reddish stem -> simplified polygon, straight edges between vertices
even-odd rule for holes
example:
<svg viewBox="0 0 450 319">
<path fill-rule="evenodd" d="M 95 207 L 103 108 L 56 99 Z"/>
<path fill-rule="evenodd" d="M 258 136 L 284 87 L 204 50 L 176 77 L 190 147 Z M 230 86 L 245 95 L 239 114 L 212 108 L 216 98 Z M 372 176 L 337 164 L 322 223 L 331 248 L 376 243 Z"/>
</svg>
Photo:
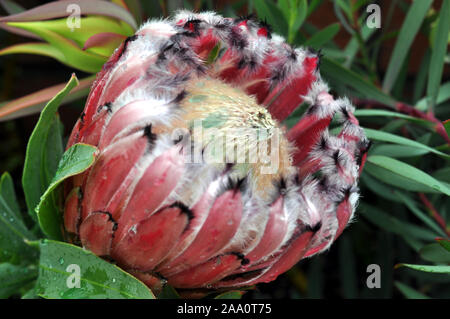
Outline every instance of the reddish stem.
<svg viewBox="0 0 450 319">
<path fill-rule="evenodd" d="M 450 237 L 450 231 L 447 227 L 446 223 L 444 219 L 438 212 L 434 206 L 423 193 L 419 193 L 419 196 L 422 202 L 428 209 L 431 213 L 431 215 L 448 236 Z"/>
<path fill-rule="evenodd" d="M 410 105 L 406 104 L 402 102 L 396 102 L 395 109 L 399 112 L 418 118 L 424 119 L 433 123 L 434 123 L 434 128 L 435 132 L 443 137 L 446 142 L 450 145 L 450 139 L 448 135 L 442 122 L 435 117 L 433 113 L 426 113 L 421 111 Z M 385 104 L 372 100 L 354 98 L 353 102 L 355 105 L 367 108 L 375 107 L 388 108 L 392 108 Z"/>
</svg>

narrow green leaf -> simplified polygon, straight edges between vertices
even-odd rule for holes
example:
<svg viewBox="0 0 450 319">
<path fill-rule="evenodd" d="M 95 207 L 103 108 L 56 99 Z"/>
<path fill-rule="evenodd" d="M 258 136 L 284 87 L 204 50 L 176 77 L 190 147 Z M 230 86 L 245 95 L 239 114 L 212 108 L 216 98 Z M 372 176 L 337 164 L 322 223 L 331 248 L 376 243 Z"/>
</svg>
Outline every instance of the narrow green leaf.
<svg viewBox="0 0 450 319">
<path fill-rule="evenodd" d="M 435 273 L 439 273 L 450 274 L 450 266 L 440 265 L 434 266 L 436 265 L 424 265 L 408 264 L 402 263 L 396 265 L 396 268 L 405 267 L 416 270 L 424 272 Z"/>
<path fill-rule="evenodd" d="M 65 64 L 88 73 L 95 73 L 99 71 L 108 58 L 99 55 L 84 51 L 72 41 L 53 31 L 42 28 L 36 27 L 28 22 L 9 22 L 8 25 L 23 29 L 39 36 L 64 54 L 67 62 Z"/>
<path fill-rule="evenodd" d="M 444 235 L 445 237 L 445 233 L 443 231 L 436 223 L 433 219 L 425 213 L 419 209 L 413 199 L 405 193 L 398 191 L 394 191 L 395 195 L 400 198 L 409 210 L 419 219 L 426 225 L 436 232 L 437 234 Z"/>
<path fill-rule="evenodd" d="M 390 111 L 374 109 L 358 109 L 360 110 L 355 110 L 354 115 L 358 117 L 374 117 L 378 116 L 383 117 L 392 117 L 409 120 L 410 121 L 420 123 L 429 123 L 431 122 L 425 120 L 401 113 Z"/>
<path fill-rule="evenodd" d="M 386 231 L 402 236 L 406 243 L 411 246 L 414 250 L 419 251 L 421 247 L 423 247 L 421 240 L 431 241 L 435 236 L 435 234 L 427 229 L 399 219 L 385 212 L 378 208 L 363 202 L 360 205 L 360 214 L 375 225 Z"/>
<path fill-rule="evenodd" d="M 79 47 L 82 48 L 87 40 L 96 34 L 107 33 L 113 33 L 124 37 L 132 35 L 134 32 L 129 32 L 128 30 L 124 30 L 119 21 L 108 17 L 96 16 L 90 16 L 86 17 L 82 17 L 80 21 L 80 28 L 72 29 L 67 26 L 67 19 L 62 19 L 39 21 L 35 21 L 15 23 L 9 23 L 10 26 L 25 28 L 31 32 L 35 32 L 32 30 L 44 30 L 51 31 L 67 39 L 74 40 Z"/>
<path fill-rule="evenodd" d="M 450 196 L 450 189 L 446 185 L 424 172 L 408 164 L 389 157 L 377 155 L 367 157 L 368 164 L 365 169 L 367 171 L 377 178 L 388 184 L 396 186 L 407 190 L 427 192 L 440 192 Z"/>
<path fill-rule="evenodd" d="M 173 287 L 168 284 L 166 284 L 163 288 L 161 292 L 157 297 L 159 299 L 181 299 L 180 295 L 178 293 Z"/>
<path fill-rule="evenodd" d="M 428 152 L 430 151 L 422 149 L 408 146 L 399 145 L 383 144 L 373 147 L 371 150 L 371 155 L 382 155 L 395 158 L 400 158 L 415 157 L 430 153 Z"/>
<path fill-rule="evenodd" d="M 7 172 L 6 172 L 1 176 L 0 181 L 0 196 L 3 197 L 3 198 L 10 209 L 12 213 L 17 219 L 22 220 L 21 210 L 20 209 L 16 195 L 14 190 L 14 186 L 13 181 L 9 173 Z"/>
<path fill-rule="evenodd" d="M 308 39 L 303 45 L 305 46 L 309 46 L 317 49 L 331 41 L 339 31 L 340 27 L 339 23 L 335 23 L 329 25 L 318 32 Z"/>
<path fill-rule="evenodd" d="M 429 48 L 428 47 L 423 58 L 422 59 L 419 69 L 415 77 L 414 89 L 413 90 L 413 96 L 412 100 L 415 101 L 412 103 L 416 104 L 418 100 L 422 97 L 424 93 L 428 75 L 428 71 L 430 62 L 431 54 L 431 49 Z"/>
<path fill-rule="evenodd" d="M 432 0 L 421 0 L 412 2 L 402 26 L 389 63 L 383 83 L 383 92 L 390 92 L 396 81 L 406 56 L 410 50 L 413 41 L 416 36 L 432 2 Z"/>
<path fill-rule="evenodd" d="M 436 104 L 437 105 L 438 105 L 450 99 L 450 81 L 443 83 L 439 88 L 438 95 L 437 97 Z M 419 100 L 416 104 L 416 108 L 422 111 L 425 111 L 427 107 L 427 99 L 425 96 L 423 99 Z"/>
<path fill-rule="evenodd" d="M 422 259 L 423 259 L 430 262 L 437 263 L 441 263 L 450 264 L 450 252 L 448 251 L 444 248 L 438 243 L 433 243 L 425 246 L 421 248 L 419 252 Z"/>
<path fill-rule="evenodd" d="M 291 13 L 292 12 L 296 11 L 296 15 L 291 14 L 291 20 L 289 24 L 290 30 L 292 33 L 290 44 L 294 38 L 294 36 L 298 31 L 304 22 L 307 15 L 308 9 L 308 4 L 307 0 L 300 0 L 298 1 L 294 1 L 292 2 L 297 2 L 297 8 L 295 8 L 293 4 Z"/>
<path fill-rule="evenodd" d="M 395 100 L 380 90 L 375 86 L 371 83 L 362 78 L 360 75 L 342 66 L 338 63 L 330 59 L 324 57 L 322 58 L 321 71 L 328 77 L 332 79 L 337 83 L 344 83 L 368 98 L 375 100 L 390 107 L 395 108 Z"/>
<path fill-rule="evenodd" d="M 40 117 L 32 133 L 27 146 L 22 181 L 25 197 L 29 212 L 33 219 L 37 220 L 35 212 L 36 207 L 40 201 L 40 198 L 47 188 L 56 172 L 57 166 L 63 152 L 62 138 L 60 132 L 54 130 L 55 126 L 59 121 L 55 115 L 59 106 L 64 98 L 78 83 L 77 78 L 73 74 L 68 83 L 46 106 L 41 113 Z M 57 140 L 56 144 L 48 142 Z"/>
<path fill-rule="evenodd" d="M 25 240 L 34 240 L 35 236 L 27 229 L 21 218 L 17 218 L 11 207 L 9 206 L 7 201 L 0 194 L 0 262 L 5 262 L 18 263 L 24 260 L 34 260 L 37 256 L 37 251 L 25 243 Z"/>
<path fill-rule="evenodd" d="M 389 133 L 379 130 L 364 128 L 367 138 L 374 140 L 408 146 L 428 151 L 438 155 L 444 158 L 449 159 L 450 155 L 446 154 L 426 145 L 394 134 Z"/>
<path fill-rule="evenodd" d="M 437 28 L 437 31 L 432 48 L 431 61 L 430 60 L 427 88 L 428 107 L 429 111 L 433 112 L 437 100 L 439 85 L 440 85 L 444 66 L 444 58 L 447 52 L 450 23 L 450 0 L 444 0 L 440 9 L 439 20 Z"/>
<path fill-rule="evenodd" d="M 395 285 L 406 298 L 411 299 L 430 299 L 429 297 L 404 284 L 400 282 L 396 281 L 394 283 Z"/>
<path fill-rule="evenodd" d="M 20 13 L 4 17 L 0 17 L 0 22 L 21 21 L 26 21 L 49 20 L 55 18 L 66 17 L 73 13 L 68 8 L 68 4 L 73 4 L 69 1 L 53 1 L 53 2 L 42 5 Z M 135 29 L 137 28 L 136 22 L 130 12 L 119 6 L 108 1 L 92 0 L 76 0 L 76 4 L 79 6 L 81 15 L 100 15 L 115 18 L 125 22 Z"/>
<path fill-rule="evenodd" d="M 401 201 L 394 193 L 395 189 L 389 185 L 386 184 L 373 177 L 369 174 L 362 174 L 360 178 L 361 182 L 366 186 L 367 186 L 369 190 L 375 193 L 376 195 L 394 202 L 401 202 Z"/>
<path fill-rule="evenodd" d="M 36 279 L 38 271 L 36 266 L 34 265 L 26 267 L 24 266 L 17 266 L 12 264 L 6 263 L 1 263 L 0 266 L 0 298 L 2 299 L 7 298 L 19 292 L 23 287 L 25 285 Z"/>
<path fill-rule="evenodd" d="M 58 299 L 141 299 L 155 299 L 153 293 L 141 282 L 116 266 L 105 261 L 95 255 L 89 251 L 73 245 L 61 242 L 49 240 L 43 240 L 40 244 L 40 250 L 39 275 L 36 287 L 36 291 L 38 295 L 45 298 Z M 79 287 L 77 287 L 77 271 L 79 268 Z"/>
<path fill-rule="evenodd" d="M 450 252 L 450 240 L 443 238 L 436 238 L 436 242 L 437 240 L 439 244 L 449 252 Z"/>
<path fill-rule="evenodd" d="M 54 177 L 47 189 L 41 198 L 41 200 L 37 207 L 36 211 L 39 223 L 43 232 L 51 239 L 62 239 L 61 229 L 62 221 L 62 211 L 53 201 L 52 195 L 57 198 L 63 195 L 61 193 L 54 190 L 66 179 L 72 176 L 77 175 L 84 171 L 94 163 L 95 157 L 96 147 L 85 144 L 75 144 L 64 153 L 59 164 Z"/>
<path fill-rule="evenodd" d="M 24 44 L 19 44 L 7 47 L 1 50 L 0 51 L 0 56 L 4 55 L 13 54 L 33 54 L 45 56 L 53 58 L 58 61 L 65 64 L 69 64 L 68 60 L 60 50 L 49 44 L 45 43 L 22 43 Z"/>
</svg>

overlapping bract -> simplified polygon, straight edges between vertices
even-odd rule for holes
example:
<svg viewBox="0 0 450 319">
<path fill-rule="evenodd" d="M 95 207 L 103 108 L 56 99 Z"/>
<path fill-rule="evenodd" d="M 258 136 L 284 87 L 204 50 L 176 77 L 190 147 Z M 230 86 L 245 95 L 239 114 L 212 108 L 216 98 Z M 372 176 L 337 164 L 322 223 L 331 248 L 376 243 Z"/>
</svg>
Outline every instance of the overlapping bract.
<svg viewBox="0 0 450 319">
<path fill-rule="evenodd" d="M 271 34 L 269 26 L 249 18 L 227 19 L 210 12 L 197 14 L 181 11 L 171 20 L 149 21 L 119 47 L 98 75 L 83 112 L 69 139 L 69 145 L 80 142 L 98 146 L 100 154 L 93 168 L 66 183 L 65 229 L 80 239 L 82 245 L 100 256 L 109 257 L 157 290 L 165 281 L 177 288 L 227 288 L 271 281 L 297 263 L 302 257 L 314 255 L 328 248 L 352 218 L 358 197 L 357 180 L 363 165 L 369 144 L 352 113 L 353 108 L 347 99 L 333 99 L 318 72 L 320 56 L 313 51 L 289 46 L 279 35 Z M 303 117 L 286 135 L 292 149 L 290 174 L 276 175 L 269 198 L 260 196 L 254 185 L 251 174 L 242 178 L 234 178 L 232 164 L 221 168 L 207 163 L 186 163 L 183 156 L 183 146 L 170 134 L 175 128 L 173 121 L 183 117 L 182 100 L 190 97 L 186 87 L 190 80 L 214 77 L 253 96 L 280 123 L 303 102 L 310 105 Z M 333 118 L 337 118 L 342 128 L 337 136 L 330 135 L 328 128 Z"/>
</svg>

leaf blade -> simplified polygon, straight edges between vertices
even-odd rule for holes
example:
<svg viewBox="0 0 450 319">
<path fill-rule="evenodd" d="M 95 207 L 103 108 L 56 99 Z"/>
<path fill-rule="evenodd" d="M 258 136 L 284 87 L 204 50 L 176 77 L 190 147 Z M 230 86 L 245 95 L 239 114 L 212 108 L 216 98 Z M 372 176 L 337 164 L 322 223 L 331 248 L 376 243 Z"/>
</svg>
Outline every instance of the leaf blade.
<svg viewBox="0 0 450 319">
<path fill-rule="evenodd" d="M 65 179 L 83 172 L 93 164 L 95 160 L 95 155 L 97 148 L 93 146 L 85 144 L 75 144 L 64 153 L 59 164 L 54 177 L 42 197 L 36 209 L 38 220 L 42 230 L 47 237 L 53 239 L 62 239 L 61 229 L 62 219 L 62 215 L 58 208 L 53 205 L 52 196 L 55 190 Z M 56 196 L 61 195 L 56 192 Z"/>
<path fill-rule="evenodd" d="M 40 244 L 41 255 L 39 263 L 39 275 L 36 287 L 38 295 L 45 298 L 67 299 L 78 298 L 89 298 L 93 299 L 106 298 L 119 299 L 117 298 L 150 299 L 155 298 L 152 292 L 141 282 L 116 266 L 105 261 L 88 251 L 73 245 L 61 242 L 49 240 L 42 240 Z M 80 270 L 80 287 L 68 288 L 67 281 L 73 273 L 68 270 L 68 265 L 78 265 Z"/>
<path fill-rule="evenodd" d="M 382 86 L 384 92 L 390 92 L 400 72 L 401 66 L 407 55 L 414 39 L 419 29 L 432 2 L 432 0 L 423 0 L 419 1 L 414 1 L 410 7 L 401 28 L 392 54 L 390 60 Z"/>
<path fill-rule="evenodd" d="M 34 210 L 40 201 L 40 197 L 45 191 L 49 184 L 55 172 L 46 172 L 51 175 L 48 179 L 43 172 L 47 164 L 43 157 L 47 150 L 47 146 L 48 134 L 60 134 L 57 132 L 51 132 L 52 125 L 57 119 L 55 115 L 60 104 L 64 98 L 78 83 L 78 79 L 73 74 L 68 83 L 46 106 L 41 113 L 40 117 L 30 137 L 27 147 L 23 172 L 22 179 L 22 184 L 28 209 L 32 218 L 36 220 L 36 215 Z M 54 150 L 53 157 L 59 159 L 62 155 L 62 140 L 60 136 L 60 144 Z M 56 171 L 57 166 L 51 169 Z"/>
</svg>

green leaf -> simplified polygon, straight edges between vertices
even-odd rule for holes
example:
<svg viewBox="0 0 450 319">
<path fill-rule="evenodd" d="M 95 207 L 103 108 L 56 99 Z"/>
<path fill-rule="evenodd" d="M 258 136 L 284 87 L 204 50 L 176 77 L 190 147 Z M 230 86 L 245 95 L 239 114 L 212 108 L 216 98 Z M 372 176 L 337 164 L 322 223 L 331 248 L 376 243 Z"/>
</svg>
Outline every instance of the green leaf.
<svg viewBox="0 0 450 319">
<path fill-rule="evenodd" d="M 405 267 L 416 270 L 424 272 L 435 273 L 440 273 L 449 274 L 450 272 L 450 266 L 440 265 L 424 265 L 408 264 L 402 263 L 396 265 L 396 268 Z"/>
<path fill-rule="evenodd" d="M 23 222 L 22 217 L 17 217 L 13 207 L 11 207 L 9 203 L 10 199 L 5 199 L 2 195 L 6 193 L 2 188 L 2 194 L 0 194 L 0 262 L 4 262 L 19 263 L 23 260 L 34 260 L 37 256 L 37 251 L 25 243 L 26 240 L 34 240 L 35 236 L 29 231 Z"/>
<path fill-rule="evenodd" d="M 63 54 L 65 58 L 65 64 L 88 73 L 95 73 L 99 71 L 108 58 L 99 55 L 84 51 L 72 41 L 53 31 L 34 26 L 33 23 L 27 22 L 9 22 L 8 25 L 28 31 L 39 36 Z"/>
<path fill-rule="evenodd" d="M 73 29 L 67 27 L 67 19 L 61 19 L 41 21 L 35 21 L 15 23 L 8 23 L 8 25 L 21 28 L 25 27 L 28 31 L 36 33 L 35 30 L 45 30 L 53 32 L 67 39 L 74 40 L 79 47 L 83 47 L 86 41 L 94 35 L 105 33 L 111 33 L 122 36 L 122 40 L 128 36 L 132 35 L 135 32 L 123 28 L 118 20 L 101 16 L 90 16 L 81 18 L 79 28 Z M 113 52 L 110 52 L 109 56 Z"/>
<path fill-rule="evenodd" d="M 178 293 L 173 287 L 168 284 L 166 284 L 163 288 L 159 295 L 157 296 L 159 300 L 160 299 L 181 299 L 180 295 Z"/>
<path fill-rule="evenodd" d="M 12 213 L 17 219 L 22 220 L 21 210 L 20 209 L 16 195 L 14 190 L 14 186 L 13 181 L 9 173 L 7 172 L 6 172 L 1 176 L 0 181 L 0 196 L 3 197 L 3 198 L 10 209 Z"/>
<path fill-rule="evenodd" d="M 419 209 L 413 199 L 405 193 L 399 191 L 395 191 L 396 196 L 399 197 L 412 213 L 426 225 L 432 229 L 438 234 L 443 235 L 445 235 L 444 231 L 440 228 L 432 218 Z"/>
<path fill-rule="evenodd" d="M 236 291 L 231 291 L 225 292 L 221 294 L 220 294 L 213 299 L 241 299 L 244 293 L 245 292 L 241 291 L 235 290 Z"/>
<path fill-rule="evenodd" d="M 53 2 L 42 5 L 20 13 L 0 18 L 0 22 L 21 21 L 49 20 L 55 18 L 66 17 L 73 13 L 68 9 L 68 2 L 54 1 Z M 132 14 L 123 8 L 107 1 L 91 0 L 77 0 L 76 3 L 79 6 L 81 15 L 100 15 L 115 18 L 125 22 L 135 29 L 138 28 Z"/>
<path fill-rule="evenodd" d="M 75 144 L 66 151 L 62 157 L 54 177 L 47 189 L 41 198 L 41 200 L 36 210 L 38 220 L 42 230 L 47 237 L 53 239 L 62 239 L 61 229 L 62 221 L 62 213 L 61 208 L 54 203 L 54 197 L 58 198 L 62 196 L 61 192 L 56 190 L 57 186 L 61 184 L 66 179 L 70 177 L 81 173 L 91 166 L 94 162 L 97 148 L 93 146 L 85 144 Z"/>
<path fill-rule="evenodd" d="M 22 295 L 21 299 L 40 299 L 40 297 L 36 294 L 35 287 L 32 288 Z"/>
<path fill-rule="evenodd" d="M 367 158 L 367 164 L 365 170 L 375 177 L 388 184 L 393 185 L 408 190 L 426 192 L 440 192 L 450 196 L 450 188 L 426 173 L 408 164 L 389 157 L 378 155 L 372 155 Z"/>
<path fill-rule="evenodd" d="M 394 283 L 395 285 L 406 298 L 411 299 L 430 299 L 429 297 L 423 294 L 404 284 L 400 282 L 396 281 Z"/>
<path fill-rule="evenodd" d="M 361 209 L 360 210 L 361 215 L 375 225 L 386 231 L 402 236 L 406 243 L 411 246 L 414 250 L 419 251 L 423 244 L 418 240 L 424 240 L 431 241 L 435 236 L 436 234 L 426 229 L 404 221 L 392 216 L 377 208 L 364 202 L 360 204 Z"/>
<path fill-rule="evenodd" d="M 383 110 L 372 109 L 368 110 L 363 109 L 361 110 L 355 110 L 354 115 L 358 117 L 374 117 L 378 116 L 383 117 L 393 117 L 408 120 L 414 122 L 432 125 L 429 121 L 411 116 L 404 114 L 396 112 Z"/>
<path fill-rule="evenodd" d="M 366 97 L 377 101 L 390 107 L 395 108 L 395 100 L 391 97 L 380 90 L 375 86 L 371 83 L 367 81 L 358 74 L 342 66 L 338 63 L 330 59 L 323 57 L 322 59 L 321 70 L 327 77 L 333 79 L 337 83 L 344 83 L 348 85 Z"/>
<path fill-rule="evenodd" d="M 361 182 L 366 186 L 368 187 L 370 191 L 374 192 L 376 195 L 394 202 L 401 202 L 401 201 L 394 193 L 395 189 L 389 185 L 386 184 L 373 177 L 369 174 L 362 174 L 360 178 Z"/>
<path fill-rule="evenodd" d="M 374 140 L 392 143 L 408 146 L 428 151 L 438 155 L 444 158 L 449 159 L 450 155 L 446 154 L 426 145 L 394 134 L 389 133 L 379 130 L 364 128 L 367 138 Z"/>
<path fill-rule="evenodd" d="M 295 36 L 305 20 L 308 10 L 308 4 L 307 0 L 303 0 L 293 1 L 291 0 L 291 8 L 290 12 L 291 12 L 289 20 L 288 42 L 292 44 L 295 37 Z"/>
<path fill-rule="evenodd" d="M 125 298 L 140 299 L 155 299 L 153 293 L 141 282 L 116 266 L 105 261 L 95 255 L 89 251 L 73 245 L 61 242 L 49 240 L 42 240 L 40 244 L 40 250 L 39 275 L 36 287 L 36 291 L 38 295 L 45 298 L 60 299 L 121 299 Z M 76 271 L 78 265 L 80 272 L 79 288 L 76 287 Z"/>
<path fill-rule="evenodd" d="M 34 54 L 38 55 L 47 56 L 55 59 L 64 64 L 70 64 L 62 52 L 58 49 L 51 45 L 46 43 L 22 43 L 24 44 L 19 44 L 7 47 L 1 50 L 0 51 L 0 56 L 10 54 L 22 54 L 20 53 L 29 54 Z"/>
<path fill-rule="evenodd" d="M 0 266 L 0 298 L 7 298 L 17 293 L 27 284 L 36 279 L 38 271 L 36 266 L 32 265 L 27 267 L 21 266 L 17 266 L 12 264 L 6 263 L 1 263 Z"/>
<path fill-rule="evenodd" d="M 309 46 L 317 49 L 331 41 L 339 31 L 340 27 L 339 23 L 335 23 L 329 25 L 315 34 L 306 41 L 303 45 L 305 46 Z"/>
<path fill-rule="evenodd" d="M 414 38 L 415 38 L 433 0 L 421 0 L 412 2 L 402 26 L 389 63 L 383 83 L 383 92 L 390 92 L 395 83 L 400 72 L 400 70 L 413 42 Z"/>
<path fill-rule="evenodd" d="M 443 84 L 439 87 L 438 96 L 437 95 L 436 105 L 443 103 L 449 99 L 450 99 L 450 81 L 448 81 Z M 425 97 L 417 102 L 416 104 L 416 108 L 420 110 L 425 111 L 427 107 L 427 98 Z"/>
<path fill-rule="evenodd" d="M 266 19 L 269 24 L 273 26 L 275 32 L 282 35 L 287 35 L 288 26 L 281 10 L 271 1 L 264 0 L 254 1 L 254 6 L 257 12 L 259 18 L 263 20 Z"/>
<path fill-rule="evenodd" d="M 438 26 L 437 27 L 437 31 L 432 48 L 432 53 L 429 67 L 429 71 L 427 88 L 428 108 L 432 113 L 435 106 L 438 94 L 439 84 L 440 86 L 444 65 L 444 58 L 447 52 L 448 41 L 450 25 L 450 0 L 444 0 L 440 10 Z"/>
<path fill-rule="evenodd" d="M 438 243 L 433 243 L 425 246 L 421 248 L 419 252 L 422 259 L 423 259 L 430 262 L 437 263 L 442 263 L 449 264 L 450 262 L 450 252 L 448 251 L 444 248 Z"/>
<path fill-rule="evenodd" d="M 444 127 L 448 135 L 450 136 L 450 120 L 445 120 L 447 121 L 443 122 Z"/>
<path fill-rule="evenodd" d="M 22 183 L 28 210 L 33 219 L 37 220 L 35 209 L 40 202 L 40 198 L 47 188 L 56 172 L 57 166 L 63 152 L 63 147 L 61 133 L 59 129 L 59 120 L 56 114 L 58 108 L 64 98 L 78 83 L 77 77 L 73 74 L 68 83 L 46 106 L 41 113 L 40 117 L 32 133 L 27 146 L 23 174 L 22 179 Z"/>
<path fill-rule="evenodd" d="M 443 238 L 436 238 L 436 242 L 437 240 L 439 244 L 449 252 L 450 252 L 450 240 Z"/>
<path fill-rule="evenodd" d="M 398 158 L 411 157 L 415 157 L 430 153 L 428 151 L 423 149 L 407 146 L 397 145 L 383 144 L 374 147 L 371 151 L 371 155 L 384 155 L 389 157 Z"/>
</svg>

